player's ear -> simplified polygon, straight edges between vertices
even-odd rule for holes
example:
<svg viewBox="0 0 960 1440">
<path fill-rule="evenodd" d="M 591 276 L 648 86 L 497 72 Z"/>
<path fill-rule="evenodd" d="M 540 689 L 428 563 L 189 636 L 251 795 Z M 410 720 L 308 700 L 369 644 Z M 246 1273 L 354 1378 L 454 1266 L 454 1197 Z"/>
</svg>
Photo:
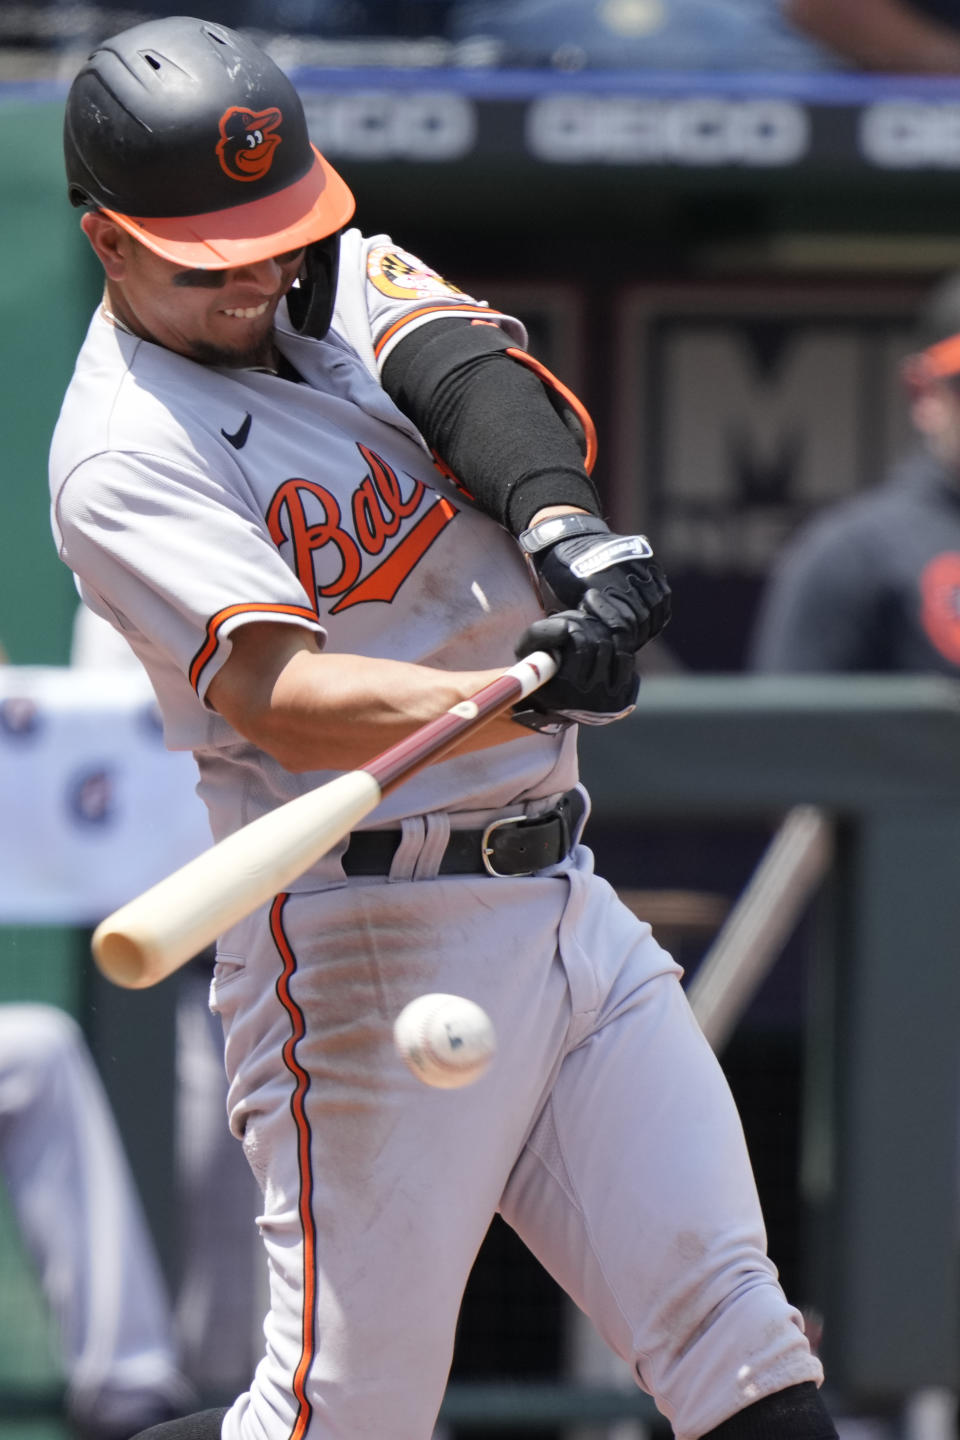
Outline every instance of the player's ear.
<svg viewBox="0 0 960 1440">
<path fill-rule="evenodd" d="M 103 267 L 108 278 L 113 279 L 122 279 L 126 269 L 126 236 L 121 227 L 100 211 L 92 210 L 84 213 L 79 223 Z"/>
</svg>

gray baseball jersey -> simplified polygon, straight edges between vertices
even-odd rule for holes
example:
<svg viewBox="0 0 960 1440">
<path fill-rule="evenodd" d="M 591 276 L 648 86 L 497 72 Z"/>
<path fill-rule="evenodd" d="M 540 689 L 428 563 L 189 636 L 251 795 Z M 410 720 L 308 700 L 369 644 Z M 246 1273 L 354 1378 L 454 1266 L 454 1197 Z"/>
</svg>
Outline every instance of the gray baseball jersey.
<svg viewBox="0 0 960 1440">
<path fill-rule="evenodd" d="M 522 326 L 452 288 L 385 238 L 365 239 L 353 230 L 344 237 L 335 325 L 323 342 L 280 328 L 279 346 L 308 383 L 298 386 L 265 371 L 206 368 L 114 327 L 101 310 L 94 318 L 54 437 L 51 466 L 55 526 L 63 556 L 79 576 L 84 600 L 121 629 L 151 676 L 163 710 L 168 745 L 195 751 L 215 838 L 330 777 L 320 772 L 294 776 L 248 746 L 204 702 L 207 686 L 228 655 L 230 634 L 255 618 L 285 621 L 312 628 L 330 651 L 379 655 L 445 668 L 480 668 L 513 663 L 512 641 L 540 612 L 535 590 L 512 537 L 469 505 L 439 471 L 419 434 L 380 387 L 377 370 L 405 329 L 451 313 L 501 320 L 518 344 L 526 341 Z M 565 790 L 576 780 L 573 735 L 565 741 L 523 738 L 489 756 L 469 756 L 432 767 L 395 792 L 370 820 L 373 825 L 442 808 L 468 825 L 477 813 Z M 321 874 L 337 877 L 335 854 L 294 888 L 314 888 Z"/>
<path fill-rule="evenodd" d="M 229 1118 L 264 1194 L 260 1223 L 271 1275 L 264 1358 L 223 1422 L 223 1440 L 428 1440 L 444 1392 L 461 1294 L 488 1225 L 498 1209 L 653 1395 L 682 1440 L 698 1437 L 757 1398 L 823 1375 L 765 1252 L 764 1228 L 738 1117 L 719 1068 L 688 1010 L 674 962 L 593 871 L 590 851 L 577 843 L 560 863 L 525 878 L 441 872 L 450 830 L 544 808 L 577 783 L 574 730 L 561 737 L 538 734 L 430 767 L 390 794 L 371 819 L 400 832 L 388 873 L 347 877 L 338 852 L 221 938 L 211 998 L 224 1023 Z M 172 745 L 194 749 L 215 835 L 222 835 L 326 777 L 292 775 L 241 738 L 204 700 L 237 626 L 263 616 L 312 629 L 328 649 L 460 669 L 511 664 L 516 637 L 543 612 L 513 537 L 468 503 L 434 465 L 421 436 L 381 389 L 377 368 L 410 328 L 450 314 L 499 323 L 522 345 L 522 326 L 454 288 L 388 240 L 345 235 L 333 329 L 321 342 L 278 328 L 278 345 L 306 383 L 255 371 L 203 367 L 94 319 L 53 440 L 51 471 L 55 530 L 88 602 L 122 630 L 154 679 Z M 496 1062 L 467 1090 L 428 1090 L 405 1068 L 392 1045 L 392 1020 L 409 1000 L 428 991 L 462 994 L 486 1008 L 499 1037 Z"/>
</svg>

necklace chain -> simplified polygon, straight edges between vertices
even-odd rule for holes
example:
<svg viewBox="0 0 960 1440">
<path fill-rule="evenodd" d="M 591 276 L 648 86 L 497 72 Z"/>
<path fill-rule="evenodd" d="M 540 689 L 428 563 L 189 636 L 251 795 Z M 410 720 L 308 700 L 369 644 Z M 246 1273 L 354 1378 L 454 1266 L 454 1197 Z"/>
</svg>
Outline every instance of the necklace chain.
<svg viewBox="0 0 960 1440">
<path fill-rule="evenodd" d="M 134 332 L 125 324 L 116 317 L 107 306 L 105 302 L 102 302 L 101 307 L 102 312 L 107 320 L 117 328 L 133 336 Z"/>
</svg>

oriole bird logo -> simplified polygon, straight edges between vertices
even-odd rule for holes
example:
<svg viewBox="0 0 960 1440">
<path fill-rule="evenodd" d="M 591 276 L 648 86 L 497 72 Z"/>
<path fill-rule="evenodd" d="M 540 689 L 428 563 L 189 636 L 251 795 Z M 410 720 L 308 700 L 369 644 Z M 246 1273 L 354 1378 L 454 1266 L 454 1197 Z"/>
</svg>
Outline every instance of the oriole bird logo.
<svg viewBox="0 0 960 1440">
<path fill-rule="evenodd" d="M 282 122 L 282 113 L 277 107 L 255 113 L 244 107 L 232 106 L 225 111 L 219 122 L 220 140 L 215 149 L 222 169 L 230 178 L 242 181 L 255 181 L 263 178 L 269 171 L 277 148 L 283 140 L 277 132 Z"/>
</svg>

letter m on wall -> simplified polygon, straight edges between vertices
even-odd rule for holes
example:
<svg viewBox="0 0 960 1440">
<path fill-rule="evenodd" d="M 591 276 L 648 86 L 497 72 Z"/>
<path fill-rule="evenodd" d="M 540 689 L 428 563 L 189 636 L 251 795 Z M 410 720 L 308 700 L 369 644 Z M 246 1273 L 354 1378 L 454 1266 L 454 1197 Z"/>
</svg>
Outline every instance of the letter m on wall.
<svg viewBox="0 0 960 1440">
<path fill-rule="evenodd" d="M 916 289 L 812 282 L 800 278 L 788 285 L 740 284 L 629 290 L 617 304 L 618 368 L 613 509 L 618 528 L 648 530 L 678 590 L 678 613 L 695 580 L 732 583 L 721 596 L 698 595 L 698 602 L 747 612 L 746 587 L 759 587 L 786 538 L 813 511 L 877 480 L 906 440 L 908 426 L 899 370 L 918 293 Z M 680 626 L 672 626 L 668 643 L 681 641 Z"/>
</svg>

